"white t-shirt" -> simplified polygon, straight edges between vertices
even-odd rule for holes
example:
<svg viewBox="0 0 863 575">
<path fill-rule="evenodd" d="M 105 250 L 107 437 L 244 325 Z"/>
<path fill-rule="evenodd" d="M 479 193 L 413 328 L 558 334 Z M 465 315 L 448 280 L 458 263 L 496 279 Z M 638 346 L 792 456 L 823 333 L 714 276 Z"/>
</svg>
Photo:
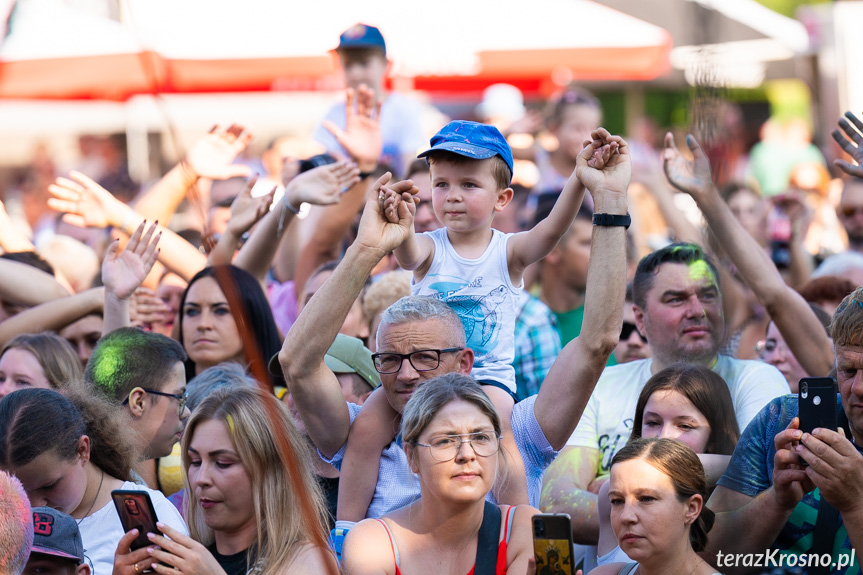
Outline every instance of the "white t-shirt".
<svg viewBox="0 0 863 575">
<path fill-rule="evenodd" d="M 93 568 L 93 575 L 112 575 L 114 556 L 119 541 L 125 533 L 113 502 L 106 505 L 91 515 L 81 520 L 79 527 L 86 556 Z M 158 520 L 187 535 L 188 531 L 185 522 L 177 510 L 165 497 L 160 491 L 150 489 L 132 482 L 125 482 L 120 489 L 129 490 L 147 491 L 152 501 Z"/>
<path fill-rule="evenodd" d="M 644 359 L 605 368 L 574 432 L 566 445 L 599 449 L 601 454 L 597 476 L 607 474 L 613 457 L 628 441 L 631 432 L 638 397 L 643 387 L 651 376 L 652 359 Z M 765 405 L 774 398 L 790 393 L 787 381 L 775 367 L 760 361 L 735 359 L 727 356 L 720 355 L 712 369 L 726 381 L 732 399 L 739 428 L 742 433 L 746 426 Z"/>
</svg>

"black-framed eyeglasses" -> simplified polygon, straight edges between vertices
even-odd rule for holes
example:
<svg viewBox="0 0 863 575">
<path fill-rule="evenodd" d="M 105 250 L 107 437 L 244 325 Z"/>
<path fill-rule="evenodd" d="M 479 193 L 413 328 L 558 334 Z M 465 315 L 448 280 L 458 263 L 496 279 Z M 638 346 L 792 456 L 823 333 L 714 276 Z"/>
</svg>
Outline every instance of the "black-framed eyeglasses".
<svg viewBox="0 0 863 575">
<path fill-rule="evenodd" d="M 642 341 L 646 343 L 647 341 L 644 335 L 638 330 L 636 325 L 632 323 L 623 321 L 620 336 L 620 341 L 625 341 L 629 339 L 633 332 L 637 333 Z"/>
<path fill-rule="evenodd" d="M 179 414 L 182 416 L 184 410 L 187 402 L 188 396 L 185 391 L 181 394 L 173 394 L 147 388 L 138 388 L 150 394 L 168 397 L 176 399 L 179 403 Z M 130 402 L 128 397 L 123 401 L 122 405 L 126 405 Z"/>
<path fill-rule="evenodd" d="M 488 457 L 498 452 L 501 437 L 491 432 L 479 432 L 457 435 L 446 435 L 431 438 L 429 444 L 414 442 L 416 446 L 428 447 L 433 458 L 437 461 L 444 462 L 453 460 L 458 454 L 464 442 L 469 443 L 477 456 Z"/>
<path fill-rule="evenodd" d="M 396 373 L 400 370 L 404 360 L 407 359 L 415 370 L 419 372 L 424 371 L 430 371 L 438 368 L 440 363 L 440 355 L 444 353 L 458 352 L 464 349 L 463 347 L 455 347 L 437 350 L 433 349 L 425 350 L 419 350 L 408 354 L 388 353 L 390 352 L 376 353 L 372 355 L 373 360 L 376 371 L 381 374 L 389 374 Z"/>
</svg>

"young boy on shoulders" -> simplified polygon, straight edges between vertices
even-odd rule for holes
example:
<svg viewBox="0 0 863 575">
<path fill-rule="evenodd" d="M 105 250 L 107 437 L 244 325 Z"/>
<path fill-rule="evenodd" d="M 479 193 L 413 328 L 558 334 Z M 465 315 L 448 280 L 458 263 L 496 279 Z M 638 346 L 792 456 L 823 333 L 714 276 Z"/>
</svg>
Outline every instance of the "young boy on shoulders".
<svg viewBox="0 0 863 575">
<path fill-rule="evenodd" d="M 549 216 L 529 231 L 507 235 L 491 227 L 495 214 L 503 210 L 514 196 L 510 186 L 513 169 L 512 151 L 503 135 L 493 126 L 465 121 L 447 123 L 431 140 L 431 148 L 418 156 L 426 158 L 430 166 L 433 211 L 444 227 L 428 233 L 411 233 L 394 254 L 401 268 L 414 271 L 412 294 L 434 296 L 448 303 L 460 317 L 465 328 L 467 346 L 476 354 L 471 375 L 482 385 L 500 414 L 503 430 L 502 446 L 508 456 L 509 470 L 507 483 L 494 487 L 497 502 L 515 505 L 529 503 L 523 462 L 509 428 L 516 388 L 513 364 L 514 332 L 524 269 L 549 253 L 569 227 L 584 197 L 584 188 L 573 172 Z M 382 393 L 373 393 L 353 424 L 341 472 L 338 520 L 358 521 L 364 518 L 374 493 L 380 452 L 395 438 L 391 424 L 399 416 Z M 416 208 L 411 193 L 398 194 L 383 185 L 381 192 L 384 216 L 391 221 L 397 221 L 399 202 L 405 202 L 413 216 Z M 617 143 L 607 140 L 608 132 L 599 128 L 592 137 L 602 140 L 597 155 L 599 161 L 607 160 L 617 150 Z"/>
</svg>

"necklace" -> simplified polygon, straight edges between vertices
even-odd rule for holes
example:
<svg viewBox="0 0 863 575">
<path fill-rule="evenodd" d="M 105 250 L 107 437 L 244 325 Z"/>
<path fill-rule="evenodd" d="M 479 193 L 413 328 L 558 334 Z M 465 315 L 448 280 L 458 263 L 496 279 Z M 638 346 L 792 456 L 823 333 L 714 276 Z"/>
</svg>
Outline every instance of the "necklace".
<svg viewBox="0 0 863 575">
<path fill-rule="evenodd" d="M 100 481 L 96 494 L 88 509 L 84 515 L 81 519 L 77 521 L 78 527 L 84 519 L 89 516 L 98 498 L 103 482 L 105 473 L 103 469 L 102 471 Z"/>
</svg>

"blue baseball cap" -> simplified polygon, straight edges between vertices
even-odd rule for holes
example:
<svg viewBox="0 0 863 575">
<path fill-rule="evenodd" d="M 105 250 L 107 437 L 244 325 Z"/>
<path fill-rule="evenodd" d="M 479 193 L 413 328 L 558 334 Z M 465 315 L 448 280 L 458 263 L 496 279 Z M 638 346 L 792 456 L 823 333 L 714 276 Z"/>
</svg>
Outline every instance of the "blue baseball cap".
<svg viewBox="0 0 863 575">
<path fill-rule="evenodd" d="M 348 49 L 375 48 L 380 49 L 386 57 L 386 47 L 384 39 L 379 29 L 376 27 L 358 23 L 351 27 L 340 35 L 340 39 L 337 51 Z"/>
<path fill-rule="evenodd" d="M 84 562 L 84 551 L 81 535 L 76 521 L 69 515 L 48 507 L 33 507 L 34 535 L 31 552 L 73 560 L 77 565 Z"/>
<path fill-rule="evenodd" d="M 488 159 L 498 155 L 505 161 L 512 175 L 513 167 L 513 158 L 511 149 L 506 139 L 496 127 L 490 125 L 468 121 L 451 121 L 433 136 L 430 142 L 431 148 L 416 157 L 425 158 L 433 152 L 438 151 L 446 151 L 477 160 Z"/>
</svg>

